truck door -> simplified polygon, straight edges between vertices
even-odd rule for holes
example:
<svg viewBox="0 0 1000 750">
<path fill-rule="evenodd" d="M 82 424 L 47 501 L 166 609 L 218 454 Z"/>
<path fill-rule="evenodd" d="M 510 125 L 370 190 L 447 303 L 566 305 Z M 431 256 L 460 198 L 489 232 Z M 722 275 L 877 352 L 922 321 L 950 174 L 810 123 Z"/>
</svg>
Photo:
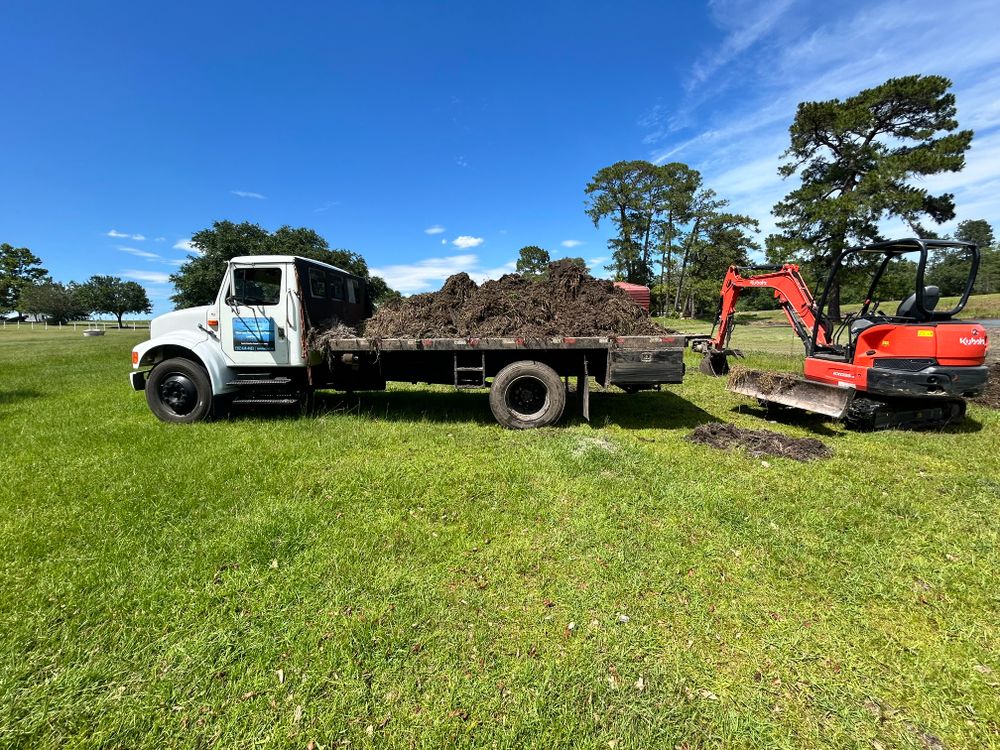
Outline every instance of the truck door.
<svg viewBox="0 0 1000 750">
<path fill-rule="evenodd" d="M 289 288 L 291 267 L 280 265 L 255 265 L 251 266 L 238 266 L 232 269 L 229 281 L 229 289 L 219 310 L 219 331 L 224 353 L 237 366 L 289 366 L 288 310 L 292 308 Z"/>
</svg>

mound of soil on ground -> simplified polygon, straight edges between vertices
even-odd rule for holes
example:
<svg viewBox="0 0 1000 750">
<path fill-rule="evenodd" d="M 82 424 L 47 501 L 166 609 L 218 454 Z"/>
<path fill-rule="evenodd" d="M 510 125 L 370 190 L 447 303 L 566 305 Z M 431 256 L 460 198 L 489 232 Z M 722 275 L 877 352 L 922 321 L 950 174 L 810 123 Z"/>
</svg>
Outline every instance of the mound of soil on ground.
<svg viewBox="0 0 1000 750">
<path fill-rule="evenodd" d="M 989 380 L 983 393 L 979 396 L 971 400 L 973 403 L 993 409 L 1000 409 L 1000 362 L 995 362 L 990 367 Z"/>
<path fill-rule="evenodd" d="M 803 462 L 832 456 L 832 450 L 816 438 L 792 438 L 777 432 L 766 430 L 749 430 L 725 423 L 708 423 L 698 427 L 685 438 L 692 442 L 721 449 L 740 447 L 744 448 L 750 456 L 759 457 L 766 456 L 788 458 Z"/>
<path fill-rule="evenodd" d="M 509 274 L 479 286 L 464 272 L 451 276 L 440 291 L 416 295 L 382 307 L 366 324 L 363 333 L 368 338 L 439 338 L 492 337 L 603 336 L 662 335 L 673 332 L 652 322 L 647 312 L 611 282 L 595 279 L 574 263 L 563 260 L 549 264 L 545 279 L 533 280 L 517 274 Z"/>
</svg>

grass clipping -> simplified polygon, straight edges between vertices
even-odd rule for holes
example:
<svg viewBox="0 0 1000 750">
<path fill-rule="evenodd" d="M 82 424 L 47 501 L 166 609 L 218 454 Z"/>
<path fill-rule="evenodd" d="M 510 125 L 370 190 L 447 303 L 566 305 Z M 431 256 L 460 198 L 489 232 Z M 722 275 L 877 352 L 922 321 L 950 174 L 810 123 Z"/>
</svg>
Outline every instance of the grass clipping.
<svg viewBox="0 0 1000 750">
<path fill-rule="evenodd" d="M 816 438 L 793 438 L 774 431 L 744 429 L 731 424 L 714 422 L 699 426 L 685 438 L 691 442 L 724 450 L 742 447 L 752 457 L 773 457 L 788 458 L 802 462 L 831 457 L 832 450 Z"/>
<path fill-rule="evenodd" d="M 645 310 L 609 281 L 595 279 L 577 265 L 565 260 L 550 263 L 544 277 L 538 281 L 513 273 L 478 286 L 465 272 L 448 278 L 441 290 L 432 293 L 418 294 L 380 308 L 364 327 L 364 336 L 372 339 L 395 338 L 538 337 L 561 336 L 658 336 L 674 332 L 654 323 Z"/>
</svg>

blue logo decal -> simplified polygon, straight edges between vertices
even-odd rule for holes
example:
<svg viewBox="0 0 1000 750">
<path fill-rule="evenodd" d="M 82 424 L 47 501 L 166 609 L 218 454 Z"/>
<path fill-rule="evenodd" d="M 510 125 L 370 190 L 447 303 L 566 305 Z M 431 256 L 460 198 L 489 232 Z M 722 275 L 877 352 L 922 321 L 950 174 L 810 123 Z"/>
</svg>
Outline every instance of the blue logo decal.
<svg viewBox="0 0 1000 750">
<path fill-rule="evenodd" d="M 235 317 L 233 321 L 233 345 L 234 351 L 252 352 L 257 351 L 275 351 L 275 323 L 273 318 L 267 318 L 253 317 L 249 318 Z"/>
</svg>

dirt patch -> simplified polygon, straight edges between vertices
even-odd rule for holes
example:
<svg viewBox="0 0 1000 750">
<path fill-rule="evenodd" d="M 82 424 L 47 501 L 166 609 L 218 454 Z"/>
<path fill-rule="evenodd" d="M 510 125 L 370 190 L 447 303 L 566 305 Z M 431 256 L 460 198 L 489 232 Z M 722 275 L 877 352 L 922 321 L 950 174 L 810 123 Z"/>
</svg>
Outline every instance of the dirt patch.
<svg viewBox="0 0 1000 750">
<path fill-rule="evenodd" d="M 788 458 L 803 462 L 832 456 L 833 451 L 822 442 L 814 438 L 793 438 L 770 430 L 749 430 L 725 423 L 710 423 L 699 426 L 687 436 L 688 441 L 721 449 L 744 448 L 751 457 L 766 456 Z"/>
<path fill-rule="evenodd" d="M 478 286 L 465 272 L 451 276 L 439 292 L 415 295 L 379 309 L 363 328 L 367 338 L 435 338 L 494 337 L 603 336 L 662 335 L 674 332 L 654 323 L 645 310 L 609 281 L 595 279 L 578 266 L 564 260 L 550 264 L 545 279 L 532 280 L 517 274 L 509 274 Z"/>
<path fill-rule="evenodd" d="M 990 367 L 989 379 L 983 393 L 978 397 L 971 399 L 973 403 L 993 409 L 1000 409 L 1000 362 L 995 362 Z"/>
</svg>

